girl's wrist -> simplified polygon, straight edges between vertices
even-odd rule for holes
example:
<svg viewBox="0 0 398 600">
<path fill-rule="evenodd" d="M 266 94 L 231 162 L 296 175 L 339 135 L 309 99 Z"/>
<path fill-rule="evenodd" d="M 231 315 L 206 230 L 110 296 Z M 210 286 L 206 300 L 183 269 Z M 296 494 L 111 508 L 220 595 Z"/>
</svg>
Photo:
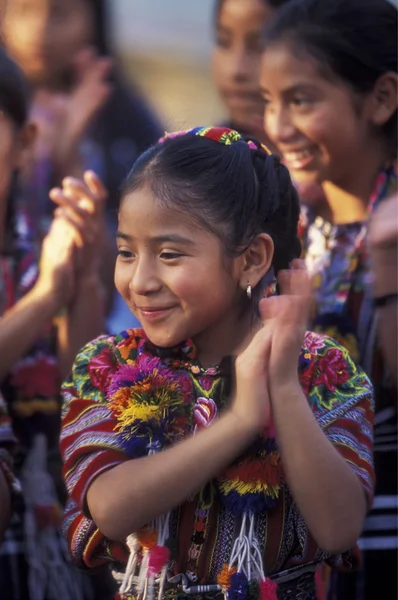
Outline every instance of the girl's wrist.
<svg viewBox="0 0 398 600">
<path fill-rule="evenodd" d="M 61 309 L 64 304 L 65 300 L 61 290 L 57 290 L 40 281 L 40 278 L 36 284 L 33 288 L 30 293 L 31 299 L 41 304 L 42 309 L 48 312 L 48 316 L 51 317 L 57 313 Z"/>
<path fill-rule="evenodd" d="M 270 401 L 273 409 L 288 406 L 292 402 L 297 403 L 298 398 L 305 398 L 303 392 L 297 373 L 281 381 L 277 382 L 272 385 L 270 391 Z"/>
<path fill-rule="evenodd" d="M 250 412 L 250 411 L 243 412 L 236 408 L 237 407 L 232 406 L 229 410 L 224 413 L 225 418 L 229 419 L 233 427 L 238 429 L 240 434 L 246 435 L 249 441 L 253 440 L 268 424 L 263 422 L 262 426 L 257 418 L 252 418 Z"/>
</svg>

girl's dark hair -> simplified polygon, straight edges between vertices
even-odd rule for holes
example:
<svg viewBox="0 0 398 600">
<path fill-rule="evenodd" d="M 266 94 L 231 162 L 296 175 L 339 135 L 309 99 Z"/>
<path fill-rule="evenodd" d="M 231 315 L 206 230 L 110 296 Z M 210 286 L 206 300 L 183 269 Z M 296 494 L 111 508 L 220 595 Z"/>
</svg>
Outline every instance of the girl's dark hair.
<svg viewBox="0 0 398 600">
<path fill-rule="evenodd" d="M 109 17 L 107 7 L 106 0 L 88 0 L 89 3 L 93 12 L 94 20 L 94 43 L 96 47 L 101 55 L 112 56 L 113 53 L 108 34 L 109 28 Z"/>
<path fill-rule="evenodd" d="M 268 5 L 272 8 L 278 8 L 290 0 L 262 0 L 264 4 Z M 224 0 L 216 0 L 215 9 L 214 11 L 215 21 L 217 21 L 219 13 L 220 13 L 221 7 Z"/>
<path fill-rule="evenodd" d="M 262 149 L 252 150 L 244 139 L 225 145 L 207 138 L 186 134 L 165 140 L 145 152 L 136 162 L 125 183 L 121 201 L 130 193 L 147 185 L 163 206 L 177 210 L 220 238 L 227 254 L 232 257 L 241 254 L 258 234 L 264 232 L 270 235 L 274 243 L 273 265 L 275 272 L 288 268 L 291 261 L 300 255 L 301 247 L 297 235 L 297 229 L 300 210 L 298 197 L 287 170 L 276 156 L 269 155 Z"/>
<path fill-rule="evenodd" d="M 4 49 L 0 48 L 0 110 L 4 111 L 17 127 L 22 127 L 27 121 L 28 117 L 29 95 L 29 89 L 25 78 L 22 72 L 16 64 L 7 54 Z"/>
<path fill-rule="evenodd" d="M 354 91 L 363 94 L 370 92 L 373 88 L 377 79 L 384 73 L 389 72 L 397 73 L 398 60 L 397 49 L 397 9 L 389 0 L 290 0 L 277 13 L 265 32 L 266 45 L 286 39 L 294 45 L 302 48 L 318 61 L 326 76 L 335 75 L 343 81 L 349 84 Z M 384 134 L 396 151 L 397 112 L 382 129 Z"/>
<path fill-rule="evenodd" d="M 7 54 L 4 49 L 0 48 L 0 108 L 14 124 L 18 129 L 24 126 L 28 120 L 29 100 L 29 90 L 27 82 L 22 72 L 16 64 Z M 6 242 L 6 248 L 10 244 L 14 234 L 15 222 L 15 210 L 14 201 L 17 194 L 18 180 L 16 171 L 13 175 L 7 202 L 7 207 L 5 221 L 5 229 L 7 237 Z"/>
</svg>

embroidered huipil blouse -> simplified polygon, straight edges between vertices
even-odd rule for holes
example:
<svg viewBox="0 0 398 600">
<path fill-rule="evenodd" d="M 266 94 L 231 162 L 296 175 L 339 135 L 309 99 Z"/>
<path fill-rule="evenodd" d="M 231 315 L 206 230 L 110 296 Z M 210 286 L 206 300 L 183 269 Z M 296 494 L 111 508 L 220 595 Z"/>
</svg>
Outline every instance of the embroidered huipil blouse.
<svg viewBox="0 0 398 600">
<path fill-rule="evenodd" d="M 195 350 L 190 343 L 171 350 L 155 348 L 148 340 L 142 330 L 129 330 L 115 337 L 102 336 L 87 345 L 77 356 L 72 372 L 63 389 L 64 400 L 61 436 L 61 450 L 64 461 L 64 475 L 70 497 L 64 522 L 64 528 L 72 558 L 78 566 L 88 569 L 107 562 L 127 564 L 128 550 L 125 541 L 111 541 L 103 535 L 87 512 L 86 495 L 91 483 L 103 472 L 128 460 L 147 455 L 149 448 L 164 448 L 211 424 L 218 414 L 230 402 L 231 364 L 227 359 L 218 367 L 203 369 L 195 357 Z M 284 477 L 276 440 L 269 429 L 233 464 L 212 481 L 194 498 L 172 511 L 170 521 L 171 575 L 185 574 L 187 582 L 215 583 L 224 564 L 229 562 L 232 548 L 240 523 L 243 509 L 256 513 L 255 527 L 267 574 L 277 573 L 297 566 L 330 558 L 318 548 L 296 506 Z M 352 361 L 347 351 L 330 338 L 307 332 L 298 365 L 301 385 L 320 427 L 360 480 L 370 503 L 373 492 L 374 479 L 372 454 L 373 394 L 368 378 Z M 352 554 L 333 558 L 335 565 L 352 561 Z"/>
</svg>

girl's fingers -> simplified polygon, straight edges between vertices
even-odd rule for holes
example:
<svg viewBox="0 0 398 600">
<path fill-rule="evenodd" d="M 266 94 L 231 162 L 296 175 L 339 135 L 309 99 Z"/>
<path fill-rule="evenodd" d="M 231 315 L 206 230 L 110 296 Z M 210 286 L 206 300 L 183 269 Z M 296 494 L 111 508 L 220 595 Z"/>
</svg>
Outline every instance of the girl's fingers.
<svg viewBox="0 0 398 600">
<path fill-rule="evenodd" d="M 84 181 L 73 177 L 66 177 L 62 183 L 62 189 L 63 193 L 71 197 L 75 197 L 81 206 L 90 212 L 95 212 L 104 208 L 107 196 L 107 191 L 99 177 L 92 171 L 86 171 L 84 174 Z"/>
<path fill-rule="evenodd" d="M 305 260 L 297 258 L 298 259 L 293 259 L 293 261 L 291 263 L 291 269 L 294 270 L 298 270 L 305 271 L 307 270 L 305 262 Z"/>
<path fill-rule="evenodd" d="M 107 191 L 100 178 L 93 171 L 89 170 L 84 173 L 84 180 L 91 193 L 95 195 L 103 206 L 105 204 L 107 197 Z"/>
<path fill-rule="evenodd" d="M 281 294 L 284 295 L 311 296 L 311 281 L 307 270 L 306 269 L 304 261 L 297 259 L 292 261 L 291 268 L 292 269 L 280 271 L 277 278 Z"/>
<path fill-rule="evenodd" d="M 65 210 L 70 214 L 73 214 L 75 218 L 80 220 L 81 224 L 87 220 L 88 211 L 83 208 L 72 198 L 68 196 L 59 189 L 54 189 L 50 191 L 50 197 L 52 201 Z"/>
<path fill-rule="evenodd" d="M 273 296 L 261 299 L 259 303 L 259 309 L 260 317 L 265 326 L 269 320 L 278 316 L 280 312 L 281 306 L 281 298 L 278 296 Z"/>
<path fill-rule="evenodd" d="M 87 239 L 88 233 L 79 221 L 74 218 L 69 212 L 62 208 L 58 208 L 55 212 L 55 217 L 63 221 L 72 227 L 74 235 L 74 241 L 77 247 L 82 248 L 88 240 Z"/>
</svg>

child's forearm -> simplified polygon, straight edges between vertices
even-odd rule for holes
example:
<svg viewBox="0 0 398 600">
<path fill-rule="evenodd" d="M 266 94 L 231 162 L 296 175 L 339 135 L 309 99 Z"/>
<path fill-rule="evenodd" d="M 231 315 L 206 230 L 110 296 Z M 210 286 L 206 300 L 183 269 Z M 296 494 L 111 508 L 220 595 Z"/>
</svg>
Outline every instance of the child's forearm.
<svg viewBox="0 0 398 600">
<path fill-rule="evenodd" d="M 272 403 L 272 412 L 285 473 L 290 490 L 303 517 L 316 541 L 322 549 L 331 553 L 336 553 L 350 549 L 355 543 L 361 531 L 367 508 L 365 494 L 361 483 L 353 471 L 327 438 L 318 424 L 298 383 L 279 389 L 276 399 Z"/>
<path fill-rule="evenodd" d="M 88 342 L 102 333 L 104 328 L 104 297 L 102 285 L 98 276 L 87 276 L 80 281 L 75 294 L 76 298 L 75 302 L 66 315 L 60 317 L 56 320 L 58 331 L 58 362 L 62 379 L 67 376 L 72 366 L 77 353 Z"/>
<path fill-rule="evenodd" d="M 0 380 L 6 376 L 14 363 L 21 358 L 40 337 L 46 325 L 50 323 L 58 307 L 57 299 L 49 294 L 42 293 L 38 286 L 36 286 L 27 294 L 4 315 L 0 323 Z"/>
<path fill-rule="evenodd" d="M 256 435 L 256 430 L 252 430 L 242 424 L 233 412 L 227 412 L 213 425 L 177 445 L 158 454 L 138 459 L 128 461 L 102 474 L 93 482 L 88 491 L 87 502 L 92 517 L 103 534 L 112 539 L 123 539 L 154 519 L 179 505 L 199 490 L 242 452 Z"/>
</svg>

